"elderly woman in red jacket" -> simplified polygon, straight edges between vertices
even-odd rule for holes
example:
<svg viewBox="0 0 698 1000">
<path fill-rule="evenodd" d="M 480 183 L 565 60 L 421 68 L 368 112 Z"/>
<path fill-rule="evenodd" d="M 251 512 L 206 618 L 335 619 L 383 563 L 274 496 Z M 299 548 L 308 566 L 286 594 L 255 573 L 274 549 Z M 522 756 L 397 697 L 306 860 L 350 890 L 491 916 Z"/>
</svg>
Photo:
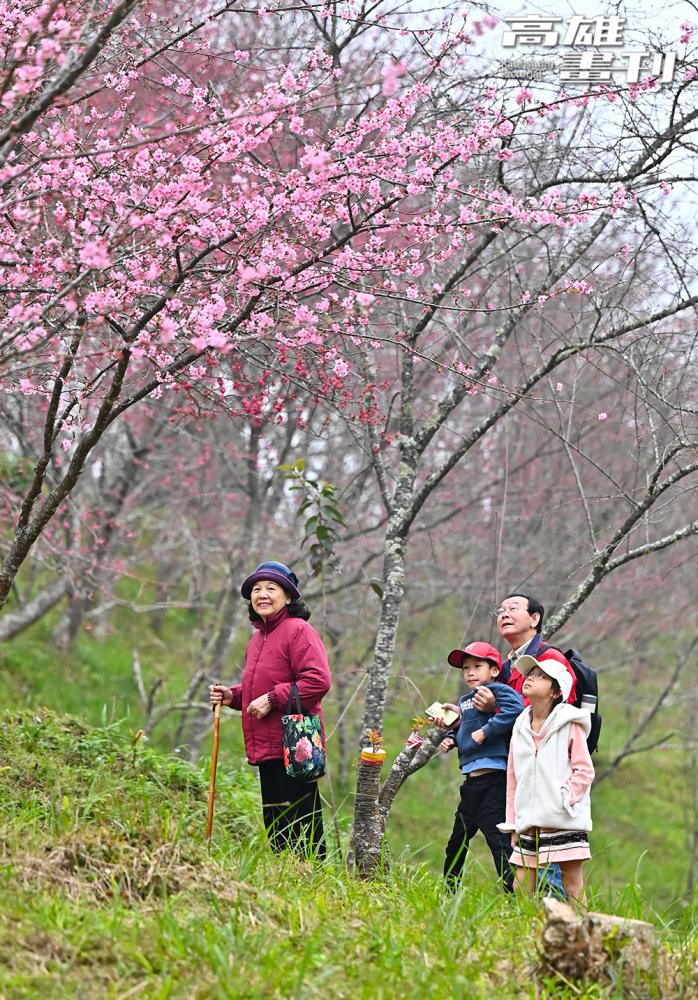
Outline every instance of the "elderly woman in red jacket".
<svg viewBox="0 0 698 1000">
<path fill-rule="evenodd" d="M 249 615 L 255 631 L 248 645 L 241 683 L 229 688 L 219 684 L 210 686 L 211 704 L 221 703 L 241 711 L 244 740 L 248 762 L 259 767 L 264 822 L 272 849 L 277 852 L 287 847 L 325 857 L 325 847 L 320 797 L 316 781 L 306 781 L 288 776 L 284 768 L 281 717 L 287 710 L 291 685 L 296 683 L 303 713 L 322 715 L 320 702 L 330 688 L 331 678 L 326 651 L 318 633 L 308 622 L 310 613 L 301 598 L 296 575 L 283 563 L 268 561 L 260 564 L 241 586 L 241 594 L 249 603 Z"/>
</svg>

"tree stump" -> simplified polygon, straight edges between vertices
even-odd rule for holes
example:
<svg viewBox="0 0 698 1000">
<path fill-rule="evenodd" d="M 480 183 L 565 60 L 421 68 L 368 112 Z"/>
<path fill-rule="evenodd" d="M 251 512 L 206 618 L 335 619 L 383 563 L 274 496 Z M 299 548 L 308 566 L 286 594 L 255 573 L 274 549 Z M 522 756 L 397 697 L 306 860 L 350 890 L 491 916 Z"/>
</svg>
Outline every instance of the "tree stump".
<svg viewBox="0 0 698 1000">
<path fill-rule="evenodd" d="M 353 841 L 349 861 L 360 876 L 368 878 L 373 877 L 380 871 L 386 872 L 388 868 L 388 860 L 383 838 L 384 824 L 379 805 L 381 768 L 379 763 L 366 761 L 359 759 L 354 818 Z"/>
<path fill-rule="evenodd" d="M 578 914 L 569 904 L 546 897 L 543 901 L 547 917 L 542 933 L 542 948 L 541 963 L 546 972 L 552 971 L 566 979 L 583 979 L 607 983 L 614 981 L 620 976 L 628 996 L 633 996 L 636 989 L 646 988 L 648 981 L 664 982 L 671 975 L 667 965 L 660 956 L 654 926 L 644 921 L 623 918 L 601 913 Z"/>
</svg>

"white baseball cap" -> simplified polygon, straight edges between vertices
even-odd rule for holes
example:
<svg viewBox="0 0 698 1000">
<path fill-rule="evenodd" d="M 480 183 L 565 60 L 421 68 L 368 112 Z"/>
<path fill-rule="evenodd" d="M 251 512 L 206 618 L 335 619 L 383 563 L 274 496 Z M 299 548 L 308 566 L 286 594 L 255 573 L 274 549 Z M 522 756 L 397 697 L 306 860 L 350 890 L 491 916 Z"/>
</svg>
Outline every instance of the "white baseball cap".
<svg viewBox="0 0 698 1000">
<path fill-rule="evenodd" d="M 572 689 L 572 678 L 569 670 L 555 659 L 548 658 L 539 660 L 529 654 L 523 654 L 516 662 L 515 666 L 523 676 L 527 676 L 536 666 L 558 683 L 564 702 L 568 699 Z"/>
</svg>

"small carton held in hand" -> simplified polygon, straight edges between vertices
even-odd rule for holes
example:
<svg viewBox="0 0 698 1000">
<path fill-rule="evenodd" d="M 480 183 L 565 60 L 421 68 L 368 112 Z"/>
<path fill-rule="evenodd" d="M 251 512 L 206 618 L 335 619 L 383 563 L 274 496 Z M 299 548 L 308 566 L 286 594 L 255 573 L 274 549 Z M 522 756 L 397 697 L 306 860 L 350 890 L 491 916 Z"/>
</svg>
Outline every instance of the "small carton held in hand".
<svg viewBox="0 0 698 1000">
<path fill-rule="evenodd" d="M 459 713 L 449 708 L 444 707 L 440 702 L 435 702 L 425 709 L 425 714 L 434 721 L 439 721 L 448 726 L 456 722 L 459 718 Z"/>
</svg>

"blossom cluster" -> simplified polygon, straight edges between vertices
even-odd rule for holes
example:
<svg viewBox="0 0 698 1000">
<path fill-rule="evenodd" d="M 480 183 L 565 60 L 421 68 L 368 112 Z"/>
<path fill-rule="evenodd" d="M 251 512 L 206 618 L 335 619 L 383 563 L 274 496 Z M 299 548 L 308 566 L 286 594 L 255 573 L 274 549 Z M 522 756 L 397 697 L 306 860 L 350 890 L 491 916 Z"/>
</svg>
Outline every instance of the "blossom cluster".
<svg viewBox="0 0 698 1000">
<path fill-rule="evenodd" d="M 606 196 L 565 196 L 553 190 L 533 198 L 485 180 L 488 159 L 516 162 L 512 125 L 495 93 L 446 119 L 427 116 L 432 84 L 399 58 L 385 62 L 376 81 L 377 96 L 360 115 L 350 112 L 326 120 L 323 104 L 341 74 L 328 54 L 315 50 L 260 79 L 250 72 L 243 92 L 209 85 L 216 54 L 208 61 L 187 52 L 164 73 L 146 61 L 142 69 L 124 40 L 114 37 L 80 81 L 90 100 L 56 98 L 18 139 L 13 138 L 12 121 L 31 110 L 34 93 L 50 87 L 84 50 L 90 28 L 84 3 L 37 4 L 24 0 L 4 22 L 0 42 L 12 57 L 5 84 L 7 153 L 0 160 L 0 268 L 4 294 L 2 355 L 5 378 L 21 362 L 22 378 L 12 383 L 25 393 L 50 394 L 70 345 L 81 345 L 68 392 L 80 403 L 98 390 L 101 374 L 128 352 L 132 386 L 154 378 L 157 393 L 221 376 L 214 359 L 231 359 L 261 344 L 277 361 L 259 370 L 288 367 L 294 376 L 312 378 L 319 392 L 347 391 L 353 377 L 352 350 L 365 344 L 380 346 L 376 320 L 386 299 L 416 292 L 421 281 L 433 283 L 439 267 L 481 235 L 508 227 L 565 229 L 586 224 L 601 210 L 620 211 L 626 199 L 622 188 Z M 437 64 L 472 41 L 464 31 L 438 52 Z M 263 384 L 246 398 L 245 411 L 253 415 L 267 398 Z M 140 6 L 138 29 L 161 10 L 152 2 Z M 244 75 L 248 58 L 242 49 L 232 56 Z M 520 107 L 532 99 L 523 89 L 515 100 Z M 171 29 L 164 17 L 159 27 L 164 38 Z M 562 290 L 585 292 L 577 281 Z"/>
</svg>

